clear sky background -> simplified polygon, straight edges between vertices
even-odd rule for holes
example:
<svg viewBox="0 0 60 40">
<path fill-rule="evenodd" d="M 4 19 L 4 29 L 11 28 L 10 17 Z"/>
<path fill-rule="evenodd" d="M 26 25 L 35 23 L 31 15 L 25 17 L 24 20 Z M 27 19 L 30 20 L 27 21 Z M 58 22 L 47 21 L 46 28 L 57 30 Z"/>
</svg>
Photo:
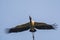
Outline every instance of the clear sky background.
<svg viewBox="0 0 60 40">
<path fill-rule="evenodd" d="M 16 33 L 7 34 L 6 32 L 6 28 L 10 28 L 14 27 L 19 24 L 23 24 L 24 23 L 29 22 L 29 14 L 33 19 L 35 21 L 40 22 L 44 22 L 50 24 L 54 24 L 55 22 L 58 26 L 56 27 L 59 27 L 55 30 L 37 30 L 37 32 L 35 32 L 35 40 L 60 40 L 60 0 L 0 0 L 0 40 L 32 40 L 32 36 L 31 32 L 27 31 Z"/>
</svg>

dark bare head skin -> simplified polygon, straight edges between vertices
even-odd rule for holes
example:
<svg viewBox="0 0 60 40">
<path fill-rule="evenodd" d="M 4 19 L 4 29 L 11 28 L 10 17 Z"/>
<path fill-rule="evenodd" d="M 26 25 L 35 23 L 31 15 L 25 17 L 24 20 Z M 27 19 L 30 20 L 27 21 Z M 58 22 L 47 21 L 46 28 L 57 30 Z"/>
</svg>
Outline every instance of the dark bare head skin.
<svg viewBox="0 0 60 40">
<path fill-rule="evenodd" d="M 31 16 L 29 16 L 30 24 L 32 21 L 32 20 Z"/>
<path fill-rule="evenodd" d="M 29 17 L 30 21 L 32 19 L 30 15 Z"/>
</svg>

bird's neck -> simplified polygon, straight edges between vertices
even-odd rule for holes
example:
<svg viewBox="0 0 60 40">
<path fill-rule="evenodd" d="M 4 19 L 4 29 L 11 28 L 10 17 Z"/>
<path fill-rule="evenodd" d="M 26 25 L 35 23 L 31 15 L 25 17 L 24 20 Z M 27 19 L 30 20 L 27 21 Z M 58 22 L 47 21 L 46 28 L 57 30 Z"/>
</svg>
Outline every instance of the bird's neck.
<svg viewBox="0 0 60 40">
<path fill-rule="evenodd" d="M 30 21 L 31 26 L 34 26 L 34 22 L 35 21 L 31 20 Z"/>
<path fill-rule="evenodd" d="M 33 26 L 34 26 L 34 22 L 31 17 L 30 15 L 29 17 L 30 21 L 30 25 Z"/>
<path fill-rule="evenodd" d="M 32 26 L 34 26 L 34 21 L 32 19 Z"/>
</svg>

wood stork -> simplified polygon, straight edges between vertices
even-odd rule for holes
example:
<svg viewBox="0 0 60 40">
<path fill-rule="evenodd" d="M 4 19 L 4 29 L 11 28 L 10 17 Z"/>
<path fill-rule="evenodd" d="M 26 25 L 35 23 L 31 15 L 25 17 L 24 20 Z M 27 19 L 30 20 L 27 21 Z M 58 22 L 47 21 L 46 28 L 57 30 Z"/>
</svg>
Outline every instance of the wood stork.
<svg viewBox="0 0 60 40">
<path fill-rule="evenodd" d="M 30 32 L 35 32 L 37 30 L 35 29 L 46 30 L 54 29 L 56 28 L 52 25 L 45 23 L 38 22 L 34 22 L 31 17 L 30 15 L 29 18 L 30 22 L 23 24 L 15 26 L 17 27 L 11 28 L 8 30 L 8 33 L 12 33 L 25 31 L 29 29 Z"/>
</svg>

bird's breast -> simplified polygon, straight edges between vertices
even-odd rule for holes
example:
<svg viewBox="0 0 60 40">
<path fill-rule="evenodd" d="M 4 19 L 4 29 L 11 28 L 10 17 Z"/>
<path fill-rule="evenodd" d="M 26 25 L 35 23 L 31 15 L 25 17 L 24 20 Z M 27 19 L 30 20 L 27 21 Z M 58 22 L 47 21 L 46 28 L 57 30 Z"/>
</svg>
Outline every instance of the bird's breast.
<svg viewBox="0 0 60 40">
<path fill-rule="evenodd" d="M 34 21 L 32 21 L 32 26 L 34 26 Z"/>
</svg>

